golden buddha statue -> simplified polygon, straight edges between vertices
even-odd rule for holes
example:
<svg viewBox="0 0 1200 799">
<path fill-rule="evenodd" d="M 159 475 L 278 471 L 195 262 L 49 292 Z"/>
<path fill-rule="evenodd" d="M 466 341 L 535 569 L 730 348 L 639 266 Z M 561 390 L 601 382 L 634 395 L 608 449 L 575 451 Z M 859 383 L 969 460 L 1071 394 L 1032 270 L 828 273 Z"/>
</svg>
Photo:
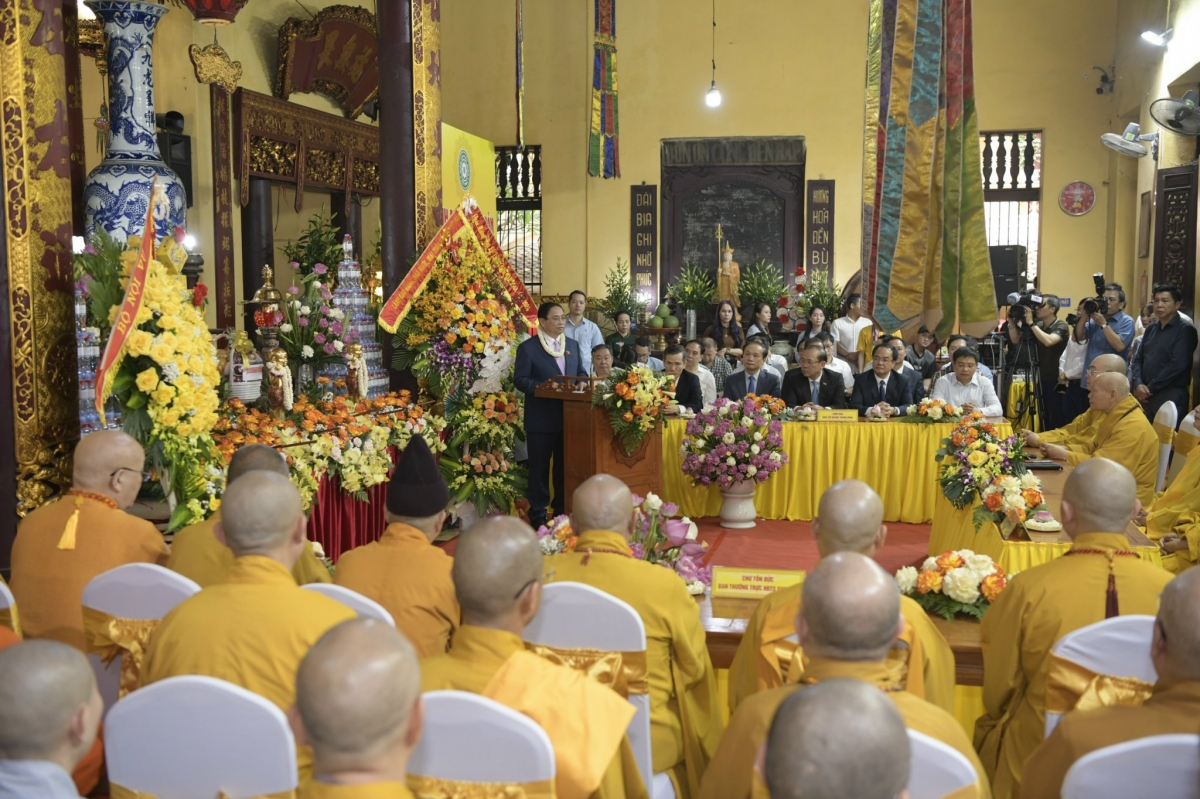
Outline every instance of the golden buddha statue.
<svg viewBox="0 0 1200 799">
<path fill-rule="evenodd" d="M 738 309 L 741 304 L 738 295 L 738 285 L 740 281 L 740 268 L 738 263 L 732 259 L 734 251 L 727 241 L 717 271 L 717 283 L 714 302 L 719 303 L 727 299 Z"/>
</svg>

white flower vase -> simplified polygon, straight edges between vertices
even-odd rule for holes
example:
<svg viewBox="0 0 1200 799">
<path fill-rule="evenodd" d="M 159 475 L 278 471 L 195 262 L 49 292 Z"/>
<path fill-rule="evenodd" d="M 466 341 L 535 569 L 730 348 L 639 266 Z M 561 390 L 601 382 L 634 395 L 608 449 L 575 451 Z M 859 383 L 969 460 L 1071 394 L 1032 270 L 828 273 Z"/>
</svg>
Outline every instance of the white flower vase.
<svg viewBox="0 0 1200 799">
<path fill-rule="evenodd" d="M 754 499 L 757 483 L 753 480 L 735 482 L 729 489 L 722 489 L 723 500 L 720 514 L 721 526 L 730 529 L 748 529 L 756 526 L 755 520 L 757 515 L 754 503 Z"/>
</svg>

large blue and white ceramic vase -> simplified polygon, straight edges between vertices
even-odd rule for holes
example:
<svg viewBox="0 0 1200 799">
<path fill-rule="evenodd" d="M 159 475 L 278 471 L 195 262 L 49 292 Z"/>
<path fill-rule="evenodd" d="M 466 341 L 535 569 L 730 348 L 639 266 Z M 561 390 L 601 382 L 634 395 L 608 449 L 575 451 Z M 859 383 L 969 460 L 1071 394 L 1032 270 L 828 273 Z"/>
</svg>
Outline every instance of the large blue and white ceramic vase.
<svg viewBox="0 0 1200 799">
<path fill-rule="evenodd" d="M 106 158 L 88 177 L 85 187 L 85 234 L 89 239 L 100 229 L 122 241 L 130 235 L 141 235 L 155 175 L 167 201 L 155 210 L 156 232 L 159 237 L 171 234 L 176 226 L 185 226 L 186 208 L 185 190 L 177 175 L 164 164 L 156 139 L 152 49 L 154 32 L 159 18 L 169 10 L 163 5 L 133 0 L 87 0 L 86 4 L 102 22 L 108 48 L 109 99 L 111 136 Z"/>
</svg>

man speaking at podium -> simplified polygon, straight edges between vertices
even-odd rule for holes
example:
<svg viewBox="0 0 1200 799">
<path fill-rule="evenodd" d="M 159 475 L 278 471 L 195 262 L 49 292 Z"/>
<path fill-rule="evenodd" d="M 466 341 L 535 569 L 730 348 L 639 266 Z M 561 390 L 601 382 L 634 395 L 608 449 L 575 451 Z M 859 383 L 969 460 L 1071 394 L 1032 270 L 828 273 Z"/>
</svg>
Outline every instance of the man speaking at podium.
<svg viewBox="0 0 1200 799">
<path fill-rule="evenodd" d="M 550 493 L 550 464 L 553 456 L 554 506 L 549 514 L 551 518 L 563 512 L 565 487 L 564 480 L 563 413 L 561 400 L 536 397 L 534 393 L 538 385 L 555 376 L 588 377 L 582 363 L 578 342 L 564 335 L 566 315 L 559 303 L 545 302 L 538 307 L 538 332 L 518 346 L 514 374 L 514 386 L 525 394 L 524 420 L 528 453 L 528 498 L 530 503 L 529 520 L 535 529 L 546 522 Z"/>
</svg>

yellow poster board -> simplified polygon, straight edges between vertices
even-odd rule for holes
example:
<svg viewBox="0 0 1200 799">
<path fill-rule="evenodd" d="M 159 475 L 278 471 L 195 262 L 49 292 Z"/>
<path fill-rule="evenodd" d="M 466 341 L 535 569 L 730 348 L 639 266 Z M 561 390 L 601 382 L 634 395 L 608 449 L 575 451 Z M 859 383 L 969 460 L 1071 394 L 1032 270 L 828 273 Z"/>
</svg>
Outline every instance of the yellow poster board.
<svg viewBox="0 0 1200 799">
<path fill-rule="evenodd" d="M 493 143 L 442 122 L 442 220 L 448 219 L 467 195 L 473 197 L 491 230 L 495 233 L 497 220 L 496 197 L 495 151 Z"/>
<path fill-rule="evenodd" d="M 712 572 L 711 597 L 740 598 L 759 598 L 776 590 L 796 585 L 804 581 L 805 571 L 769 569 L 750 569 L 721 566 L 714 566 Z"/>
</svg>

